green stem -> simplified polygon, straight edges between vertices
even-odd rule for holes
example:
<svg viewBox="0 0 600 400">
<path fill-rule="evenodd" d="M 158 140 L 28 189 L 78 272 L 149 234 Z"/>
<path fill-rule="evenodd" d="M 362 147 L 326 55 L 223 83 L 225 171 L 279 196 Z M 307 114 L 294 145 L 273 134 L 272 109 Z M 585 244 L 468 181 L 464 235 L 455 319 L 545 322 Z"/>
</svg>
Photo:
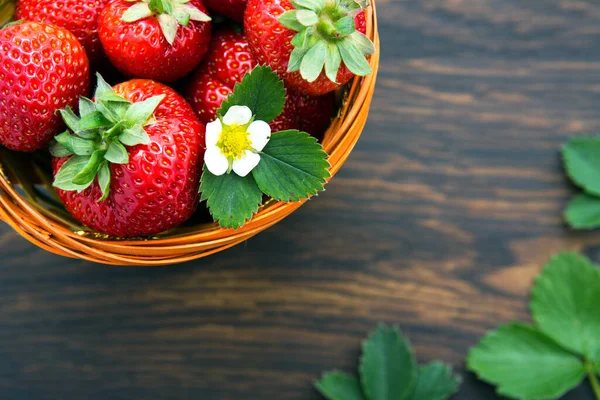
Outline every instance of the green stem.
<svg viewBox="0 0 600 400">
<path fill-rule="evenodd" d="M 596 398 L 596 399 L 600 400 L 600 384 L 594 368 L 594 364 L 586 360 L 585 364 L 585 368 L 591 385 Z"/>
</svg>

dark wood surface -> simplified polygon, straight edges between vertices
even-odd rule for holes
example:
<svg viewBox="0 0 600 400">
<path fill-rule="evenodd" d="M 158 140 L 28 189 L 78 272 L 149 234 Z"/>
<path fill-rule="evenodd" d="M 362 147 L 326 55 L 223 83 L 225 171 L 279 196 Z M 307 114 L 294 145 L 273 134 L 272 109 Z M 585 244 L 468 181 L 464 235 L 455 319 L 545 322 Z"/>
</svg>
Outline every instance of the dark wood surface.
<svg viewBox="0 0 600 400">
<path fill-rule="evenodd" d="M 600 233 L 572 233 L 561 223 L 561 210 L 573 191 L 562 175 L 557 149 L 569 136 L 600 131 L 600 4 L 595 0 L 377 0 L 383 53 L 379 83 L 367 128 L 349 160 L 324 194 L 278 225 L 238 247 L 197 262 L 160 269 L 111 268 L 57 257 L 33 247 L 0 223 L 0 398 L 10 399 L 319 399 L 310 384 L 322 371 L 334 368 L 354 370 L 361 340 L 380 321 L 401 325 L 416 347 L 419 360 L 441 359 L 453 364 L 466 381 L 456 399 L 497 399 L 492 390 L 464 370 L 464 354 L 487 330 L 512 319 L 528 319 L 527 296 L 533 277 L 552 254 L 563 249 L 581 250 L 599 261 Z M 592 399 L 586 383 L 566 399 Z"/>
</svg>

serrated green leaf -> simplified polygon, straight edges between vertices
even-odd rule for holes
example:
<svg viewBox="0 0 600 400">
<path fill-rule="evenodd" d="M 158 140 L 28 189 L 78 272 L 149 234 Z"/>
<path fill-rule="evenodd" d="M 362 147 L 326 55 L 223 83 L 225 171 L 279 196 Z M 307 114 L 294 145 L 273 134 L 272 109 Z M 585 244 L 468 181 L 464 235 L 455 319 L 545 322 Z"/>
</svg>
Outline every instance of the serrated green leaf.
<svg viewBox="0 0 600 400">
<path fill-rule="evenodd" d="M 127 151 L 123 145 L 117 141 L 113 141 L 109 146 L 104 157 L 108 162 L 119 164 L 127 164 L 129 161 L 129 155 Z"/>
<path fill-rule="evenodd" d="M 583 188 L 587 193 L 595 195 L 600 195 L 600 137 L 580 137 L 571 139 L 562 149 L 562 155 L 565 169 L 567 174 L 575 184 Z"/>
<path fill-rule="evenodd" d="M 165 97 L 165 94 L 160 95 L 151 97 L 141 102 L 133 103 L 127 110 L 125 116 L 127 122 L 132 125 L 145 125 L 152 115 L 158 106 Z"/>
<path fill-rule="evenodd" d="M 359 369 L 363 390 L 369 400 L 406 400 L 410 398 L 417 378 L 417 367 L 407 339 L 403 337 L 398 328 L 380 325 L 376 331 L 372 332 L 363 344 L 363 350 Z"/>
<path fill-rule="evenodd" d="M 562 348 L 552 340 L 532 327 L 520 324 L 509 324 L 501 327 L 485 336 L 478 345 L 470 350 L 467 360 L 468 369 L 474 372 L 483 380 L 498 386 L 497 390 L 499 394 L 513 398 L 525 400 L 547 400 L 557 398 L 578 385 L 586 374 L 582 360 Z"/>
<path fill-rule="evenodd" d="M 63 164 L 55 177 L 53 184 L 54 187 L 67 191 L 82 191 L 90 185 L 82 185 L 74 184 L 73 180 L 78 173 L 89 163 L 90 157 L 88 156 L 73 156 Z"/>
<path fill-rule="evenodd" d="M 575 253 L 562 253 L 553 257 L 538 276 L 532 291 L 531 309 L 533 317 L 539 329 L 564 347 L 589 359 L 600 353 L 600 270 L 589 259 Z"/>
<path fill-rule="evenodd" d="M 319 76 L 323 70 L 327 53 L 327 44 L 323 41 L 319 41 L 305 53 L 301 63 L 300 70 L 301 75 L 307 82 L 314 82 Z"/>
<path fill-rule="evenodd" d="M 81 118 L 79 125 L 79 131 L 86 131 L 93 130 L 104 127 L 108 127 L 112 125 L 112 122 L 107 119 L 102 113 L 97 111 L 93 111 Z"/>
<path fill-rule="evenodd" d="M 86 187 L 90 185 L 93 181 L 103 161 L 103 158 L 106 152 L 105 150 L 96 150 L 92 155 L 88 157 L 88 161 L 74 178 L 72 182 L 76 185 L 81 185 Z"/>
<path fill-rule="evenodd" d="M 366 400 L 361 388 L 359 380 L 354 376 L 338 371 L 333 371 L 331 372 L 325 373 L 319 381 L 315 382 L 316 389 L 328 400 Z"/>
<path fill-rule="evenodd" d="M 435 361 L 419 368 L 415 387 L 410 398 L 412 400 L 446 400 L 457 392 L 461 381 L 459 377 L 452 374 L 452 370 L 447 364 Z"/>
<path fill-rule="evenodd" d="M 252 71 L 244 76 L 242 82 L 235 85 L 233 93 L 230 94 L 227 100 L 222 103 L 221 107 L 218 111 L 218 115 L 222 118 L 226 114 L 230 107 L 236 105 L 249 107 L 253 114 L 255 120 L 260 120 L 269 123 L 279 115 L 282 111 L 285 103 L 286 93 L 283 83 L 270 67 L 262 66 L 258 66 Z"/>
<path fill-rule="evenodd" d="M 564 217 L 569 226 L 576 229 L 593 229 L 600 228 L 600 198 L 591 196 L 583 193 L 574 197 L 569 203 L 564 213 Z"/>
<path fill-rule="evenodd" d="M 96 111 L 96 109 L 94 103 L 89 98 L 81 96 L 79 100 L 79 113 L 81 117 L 85 117 L 87 115 Z"/>
<path fill-rule="evenodd" d="M 286 202 L 304 199 L 322 190 L 326 180 L 330 175 L 328 169 L 330 165 L 327 160 L 327 155 L 314 138 L 306 133 L 292 130 L 278 132 L 273 135 L 261 154 L 261 162 L 251 171 L 261 191 L 267 195 L 277 200 Z"/>
<path fill-rule="evenodd" d="M 142 126 L 139 125 L 135 125 L 132 127 L 124 130 L 122 134 L 119 137 L 119 141 L 123 144 L 127 146 L 134 146 L 140 144 L 148 144 L 151 142 L 149 136 Z"/>
<path fill-rule="evenodd" d="M 361 76 L 366 76 L 372 73 L 370 66 L 365 57 L 354 42 L 351 37 L 347 37 L 337 43 L 343 62 L 350 71 L 356 75 Z"/>
<path fill-rule="evenodd" d="M 108 162 L 104 161 L 101 165 L 97 175 L 98 179 L 98 183 L 101 189 L 102 193 L 102 197 L 98 201 L 100 202 L 106 200 L 109 194 L 111 181 L 111 176 L 110 167 Z"/>
<path fill-rule="evenodd" d="M 245 224 L 258 210 L 259 206 L 262 202 L 262 194 L 253 177 L 249 175 L 243 178 L 234 173 L 225 174 L 220 176 L 216 176 L 211 173 L 204 167 L 200 185 L 201 201 L 206 200 L 210 212 L 214 219 L 221 227 L 237 229 Z"/>
<path fill-rule="evenodd" d="M 286 28 L 290 29 L 294 31 L 300 31 L 306 28 L 298 21 L 297 14 L 297 10 L 291 10 L 283 13 L 278 19 L 279 23 Z"/>
</svg>

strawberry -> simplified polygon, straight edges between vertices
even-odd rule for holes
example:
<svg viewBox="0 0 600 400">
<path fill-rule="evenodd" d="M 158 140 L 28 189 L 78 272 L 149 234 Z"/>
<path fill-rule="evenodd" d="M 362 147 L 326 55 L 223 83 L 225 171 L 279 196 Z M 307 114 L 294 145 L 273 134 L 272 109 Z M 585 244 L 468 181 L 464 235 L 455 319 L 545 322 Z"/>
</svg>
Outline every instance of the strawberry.
<svg viewBox="0 0 600 400">
<path fill-rule="evenodd" d="M 201 0 L 114 0 L 104 9 L 99 18 L 99 35 L 106 54 L 115 67 L 127 76 L 151 79 L 166 82 L 177 80 L 192 71 L 201 61 L 209 46 L 211 35 L 210 18 Z"/>
<path fill-rule="evenodd" d="M 243 23 L 244 13 L 248 0 L 203 0 L 208 9 L 212 12 L 223 15 L 230 18 L 236 22 Z"/>
<path fill-rule="evenodd" d="M 257 65 L 249 49 L 245 36 L 231 28 L 226 27 L 216 32 L 209 51 L 201 65 L 194 74 L 187 89 L 187 96 L 192 106 L 197 113 L 200 121 L 206 124 L 216 119 L 218 110 L 223 102 L 233 91 L 235 84 L 241 82 L 243 77 Z M 325 96 L 315 97 L 304 95 L 292 90 L 288 89 L 286 104 L 283 113 L 269 124 L 274 132 L 290 129 L 304 130 L 317 137 L 328 127 L 333 112 L 334 96 L 330 94 Z"/>
<path fill-rule="evenodd" d="M 244 19 L 245 31 L 252 51 L 259 64 L 267 65 L 277 72 L 289 87 L 309 95 L 320 95 L 336 90 L 356 75 L 368 75 L 372 72 L 365 56 L 375 51 L 373 43 L 365 36 L 366 22 L 363 8 L 368 6 L 370 0 L 336 0 L 335 2 L 322 0 L 249 0 Z"/>
<path fill-rule="evenodd" d="M 87 94 L 89 87 L 89 64 L 85 51 L 75 36 L 70 32 L 62 28 L 44 23 L 30 22 L 11 24 L 0 31 L 0 143 L 12 150 L 23 151 L 34 151 L 46 145 L 64 126 L 57 110 L 66 106 L 76 107 L 79 96 Z"/>
<path fill-rule="evenodd" d="M 73 33 L 79 40 L 85 49 L 89 59 L 92 64 L 99 62 L 104 58 L 104 53 L 98 35 L 98 28 L 97 24 L 98 16 L 109 0 L 18 0 L 16 11 L 16 20 L 27 20 L 39 22 L 44 22 L 56 25 L 66 29 Z"/>
<path fill-rule="evenodd" d="M 94 102 L 85 98 L 80 98 L 80 119 L 68 108 L 60 111 L 70 130 L 56 136 L 51 148 L 55 178 L 54 185 L 67 210 L 79 221 L 93 230 L 117 237 L 145 236 L 159 233 L 181 224 L 192 215 L 198 202 L 198 190 L 204 152 L 205 126 L 199 122 L 189 104 L 171 88 L 153 81 L 136 79 L 110 87 L 100 76 Z"/>
</svg>

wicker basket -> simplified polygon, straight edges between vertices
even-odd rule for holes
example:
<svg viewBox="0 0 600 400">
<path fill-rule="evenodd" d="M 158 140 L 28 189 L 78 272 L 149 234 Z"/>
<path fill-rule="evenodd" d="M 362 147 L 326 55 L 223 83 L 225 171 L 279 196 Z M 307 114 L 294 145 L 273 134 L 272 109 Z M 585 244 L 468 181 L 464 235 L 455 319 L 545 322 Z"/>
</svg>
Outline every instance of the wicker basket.
<svg viewBox="0 0 600 400">
<path fill-rule="evenodd" d="M 0 148 L 0 218 L 25 238 L 39 247 L 59 255 L 106 264 L 130 266 L 157 266 L 178 263 L 200 258 L 226 249 L 244 241 L 281 220 L 301 206 L 304 202 L 288 203 L 270 201 L 263 205 L 253 219 L 237 230 L 223 229 L 212 223 L 189 224 L 164 233 L 156 237 L 134 240 L 118 240 L 89 231 L 68 215 L 61 206 L 51 186 L 51 175 L 43 157 L 19 154 Z M 325 134 L 322 144 L 330 156 L 332 177 L 346 160 L 358 139 L 366 122 L 374 91 L 379 61 L 379 41 L 374 0 L 373 5 L 367 12 L 368 30 L 367 34 L 375 43 L 377 51 L 369 60 L 374 74 L 364 78 L 356 77 L 344 94 L 343 106 Z M 0 24 L 8 21 L 13 14 L 14 4 L 9 0 L 0 0 Z"/>
</svg>

